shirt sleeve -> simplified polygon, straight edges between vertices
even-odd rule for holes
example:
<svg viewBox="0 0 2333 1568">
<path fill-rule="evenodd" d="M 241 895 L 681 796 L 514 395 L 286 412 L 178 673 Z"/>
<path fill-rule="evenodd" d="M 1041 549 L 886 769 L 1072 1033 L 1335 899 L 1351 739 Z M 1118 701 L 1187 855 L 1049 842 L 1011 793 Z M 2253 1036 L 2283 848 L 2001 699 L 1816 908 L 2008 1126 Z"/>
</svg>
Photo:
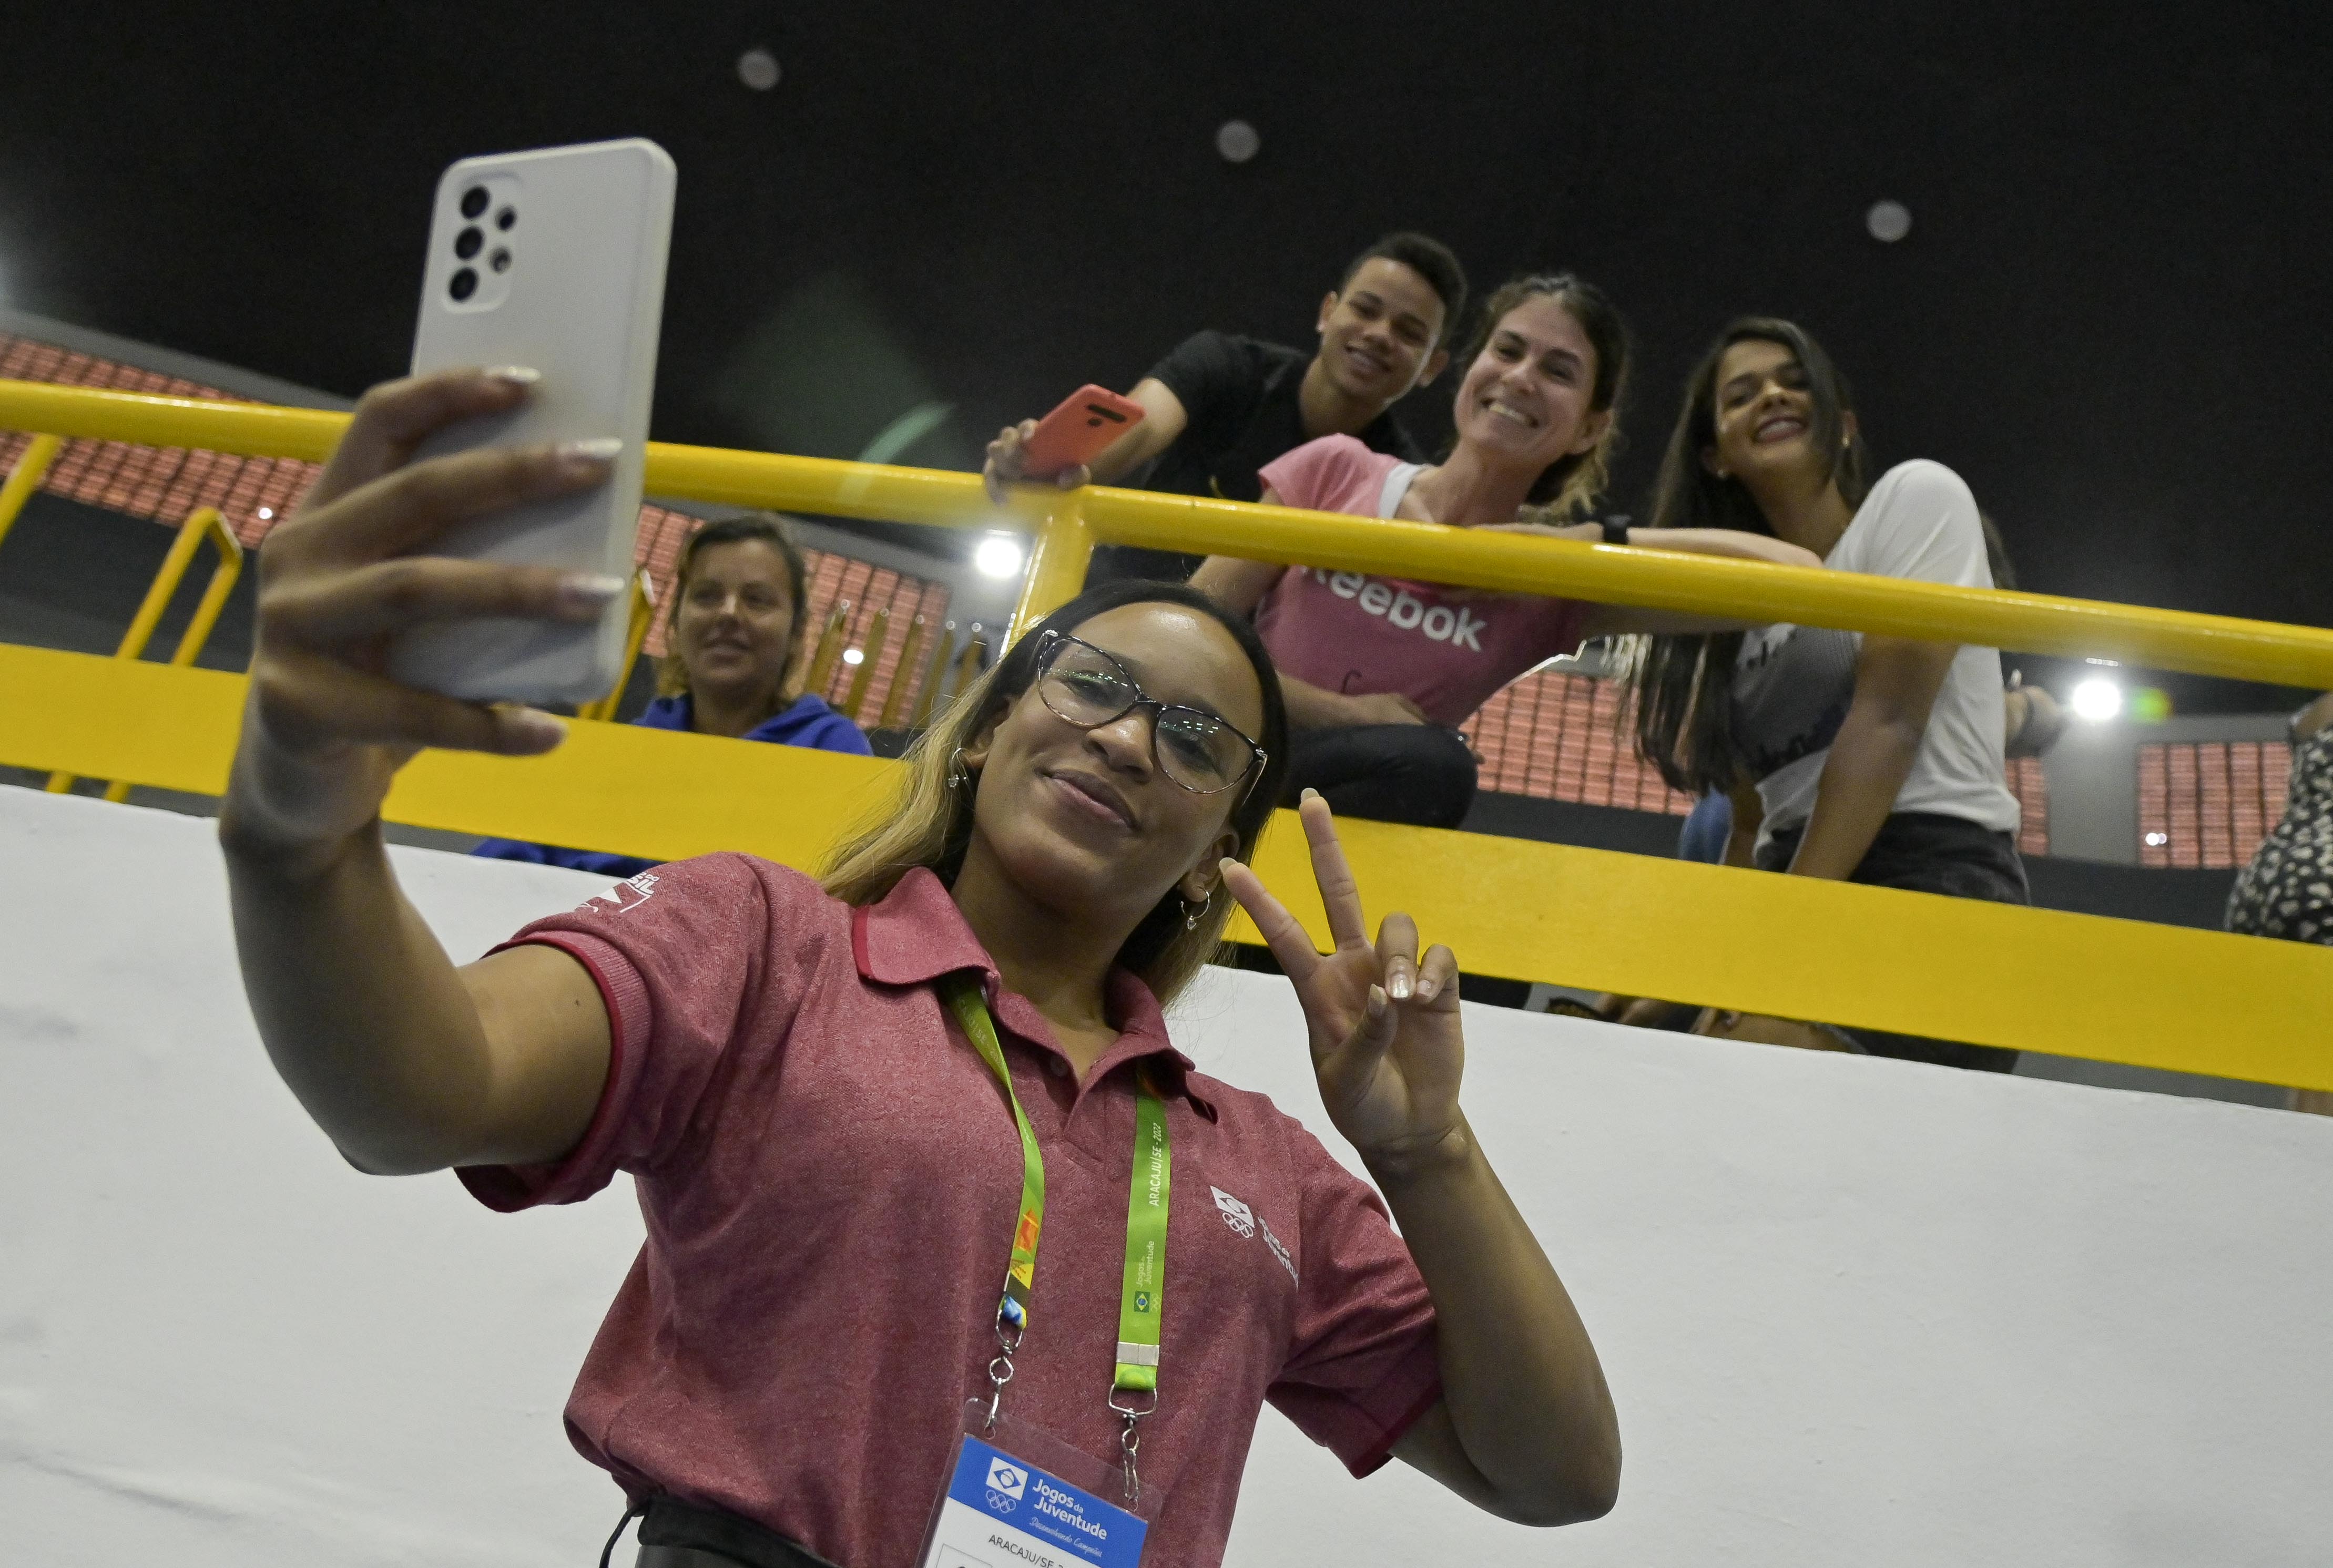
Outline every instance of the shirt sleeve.
<svg viewBox="0 0 2333 1568">
<path fill-rule="evenodd" d="M 1177 442 L 1194 442 L 1204 447 L 1217 445 L 1243 426 L 1259 379 L 1236 338 L 1220 331 L 1204 330 L 1186 339 L 1151 368 L 1146 378 L 1157 379 L 1174 394 L 1186 411 L 1186 427 Z"/>
<path fill-rule="evenodd" d="M 597 985 L 610 1022 L 610 1063 L 600 1104 L 578 1147 L 555 1166 L 464 1168 L 456 1173 L 474 1196 L 497 1211 L 581 1200 L 607 1186 L 618 1171 L 649 1173 L 680 1149 L 691 1128 L 715 1111 L 726 1055 L 747 1018 L 782 1022 L 797 1002 L 812 958 L 802 951 L 798 971 L 768 972 L 804 942 L 785 942 L 787 925 L 808 935 L 814 905 L 832 903 L 806 876 L 746 856 L 722 854 L 668 865 L 612 886 L 579 908 L 531 923 L 503 946 L 538 943 L 560 948 L 583 965 Z"/>
<path fill-rule="evenodd" d="M 1351 435 L 1338 435 L 1321 437 L 1294 448 L 1263 466 L 1257 473 L 1263 486 L 1273 492 L 1283 505 L 1311 510 L 1338 511 L 1335 499 L 1349 492 L 1366 471 L 1370 450 Z"/>
<path fill-rule="evenodd" d="M 1298 1301 L 1289 1354 L 1266 1395 L 1271 1403 L 1315 1441 L 1332 1450 L 1356 1477 L 1382 1467 L 1410 1426 L 1442 1397 L 1435 1315 L 1425 1283 L 1377 1192 L 1331 1158 L 1314 1137 L 1291 1123 L 1302 1207 Z"/>
<path fill-rule="evenodd" d="M 1857 559 L 1838 564 L 1874 575 L 1981 588 L 1993 586 L 1976 502 L 1967 484 L 1952 470 L 1933 461 L 1916 460 L 1898 465 L 1881 479 L 1869 503 L 1877 510 Z"/>
</svg>

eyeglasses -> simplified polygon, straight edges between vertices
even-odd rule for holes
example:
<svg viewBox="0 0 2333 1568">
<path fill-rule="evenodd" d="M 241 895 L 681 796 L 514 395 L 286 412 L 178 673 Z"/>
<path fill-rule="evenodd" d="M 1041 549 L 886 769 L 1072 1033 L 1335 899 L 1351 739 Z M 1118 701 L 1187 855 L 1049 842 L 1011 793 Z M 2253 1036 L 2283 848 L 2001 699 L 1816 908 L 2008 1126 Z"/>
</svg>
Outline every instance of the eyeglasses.
<svg viewBox="0 0 2333 1568">
<path fill-rule="evenodd" d="M 1151 741 L 1154 761 L 1168 779 L 1188 791 L 1207 796 L 1232 788 L 1260 770 L 1268 755 L 1253 741 L 1218 716 L 1193 707 L 1164 703 L 1148 697 L 1114 655 L 1072 636 L 1048 631 L 1037 655 L 1039 697 L 1051 712 L 1067 722 L 1088 731 L 1113 722 L 1138 708 L 1152 713 Z"/>
</svg>

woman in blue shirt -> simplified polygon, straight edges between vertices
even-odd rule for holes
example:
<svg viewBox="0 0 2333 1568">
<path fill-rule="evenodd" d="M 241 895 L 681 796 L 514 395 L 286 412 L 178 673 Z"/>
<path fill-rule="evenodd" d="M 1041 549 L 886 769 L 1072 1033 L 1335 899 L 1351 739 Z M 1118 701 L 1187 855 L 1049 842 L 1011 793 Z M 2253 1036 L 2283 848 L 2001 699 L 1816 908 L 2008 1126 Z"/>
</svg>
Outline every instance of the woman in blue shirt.
<svg viewBox="0 0 2333 1568">
<path fill-rule="evenodd" d="M 802 653 L 795 626 L 807 585 L 803 558 L 777 516 L 751 513 L 702 525 L 681 551 L 667 622 L 667 649 L 658 671 L 659 694 L 634 722 L 643 726 L 866 755 L 871 749 L 858 727 L 813 693 L 792 694 Z M 574 850 L 506 839 L 491 839 L 476 847 L 476 855 L 559 865 L 618 876 L 631 876 L 658 863 L 615 854 Z"/>
</svg>

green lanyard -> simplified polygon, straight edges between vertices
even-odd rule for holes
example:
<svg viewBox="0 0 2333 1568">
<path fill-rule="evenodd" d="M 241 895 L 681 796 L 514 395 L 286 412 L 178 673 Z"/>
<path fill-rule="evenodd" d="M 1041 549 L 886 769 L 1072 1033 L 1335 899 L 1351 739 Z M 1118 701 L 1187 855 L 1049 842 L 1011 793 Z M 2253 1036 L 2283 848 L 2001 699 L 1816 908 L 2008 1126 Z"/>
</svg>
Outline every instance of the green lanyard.
<svg viewBox="0 0 2333 1568">
<path fill-rule="evenodd" d="M 1170 1181 L 1170 1151 L 1164 1108 L 1143 1071 L 1137 1069 L 1135 1164 L 1130 1184 L 1120 1313 L 1111 1407 L 1128 1419 L 1127 1448 L 1131 1460 L 1133 1422 L 1156 1406 Z M 991 1374 L 999 1392 L 1010 1374 L 1010 1358 L 1024 1332 L 1044 1205 L 1044 1171 L 1042 1152 L 1012 1083 L 1011 1074 L 976 979 L 958 978 L 946 984 L 946 998 L 978 1054 L 1003 1086 L 1017 1126 L 1024 1156 L 1022 1198 L 997 1320 L 1004 1375 Z M 1143 1409 L 1118 1402 L 1118 1393 L 1149 1392 L 1152 1403 Z"/>
</svg>

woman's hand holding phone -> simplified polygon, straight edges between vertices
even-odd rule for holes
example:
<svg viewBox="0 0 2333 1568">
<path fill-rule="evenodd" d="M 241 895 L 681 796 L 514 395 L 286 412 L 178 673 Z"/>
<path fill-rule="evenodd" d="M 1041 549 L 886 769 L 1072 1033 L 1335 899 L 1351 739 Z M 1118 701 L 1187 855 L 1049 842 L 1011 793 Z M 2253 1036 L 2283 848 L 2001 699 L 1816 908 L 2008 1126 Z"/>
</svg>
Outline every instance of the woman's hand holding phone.
<svg viewBox="0 0 2333 1568">
<path fill-rule="evenodd" d="M 1003 430 L 988 448 L 983 476 L 992 501 L 1003 504 L 1008 485 L 1028 480 L 1051 483 L 1063 489 L 1074 489 L 1091 481 L 1091 465 L 1147 417 L 1144 405 L 1094 384 L 1087 384 L 1050 412 L 1042 421 L 1024 421 Z"/>
<path fill-rule="evenodd" d="M 1038 430 L 1038 421 L 1026 418 L 1015 425 L 1004 427 L 987 446 L 983 478 L 991 500 L 1002 505 L 1006 500 L 1008 485 L 1045 478 L 1063 490 L 1074 489 L 1090 483 L 1090 467 L 1080 463 L 1049 475 L 1032 475 L 1027 464 L 1028 449 Z"/>
<path fill-rule="evenodd" d="M 608 480 L 616 441 L 472 450 L 416 464 L 413 454 L 427 436 L 462 421 L 509 412 L 528 398 L 536 373 L 522 368 L 452 371 L 385 384 L 369 392 L 323 473 L 293 515 L 272 532 L 260 550 L 256 641 L 244 725 L 221 816 L 221 838 L 233 852 L 262 856 L 295 875 L 303 865 L 327 865 L 340 846 L 375 820 L 396 770 L 425 746 L 522 756 L 551 751 L 565 734 L 560 720 L 533 709 L 466 702 L 397 684 L 384 674 L 397 634 L 419 624 L 492 617 L 581 624 L 596 620 L 626 584 L 617 578 L 418 554 L 446 530 L 509 507 L 587 490 Z"/>
</svg>

